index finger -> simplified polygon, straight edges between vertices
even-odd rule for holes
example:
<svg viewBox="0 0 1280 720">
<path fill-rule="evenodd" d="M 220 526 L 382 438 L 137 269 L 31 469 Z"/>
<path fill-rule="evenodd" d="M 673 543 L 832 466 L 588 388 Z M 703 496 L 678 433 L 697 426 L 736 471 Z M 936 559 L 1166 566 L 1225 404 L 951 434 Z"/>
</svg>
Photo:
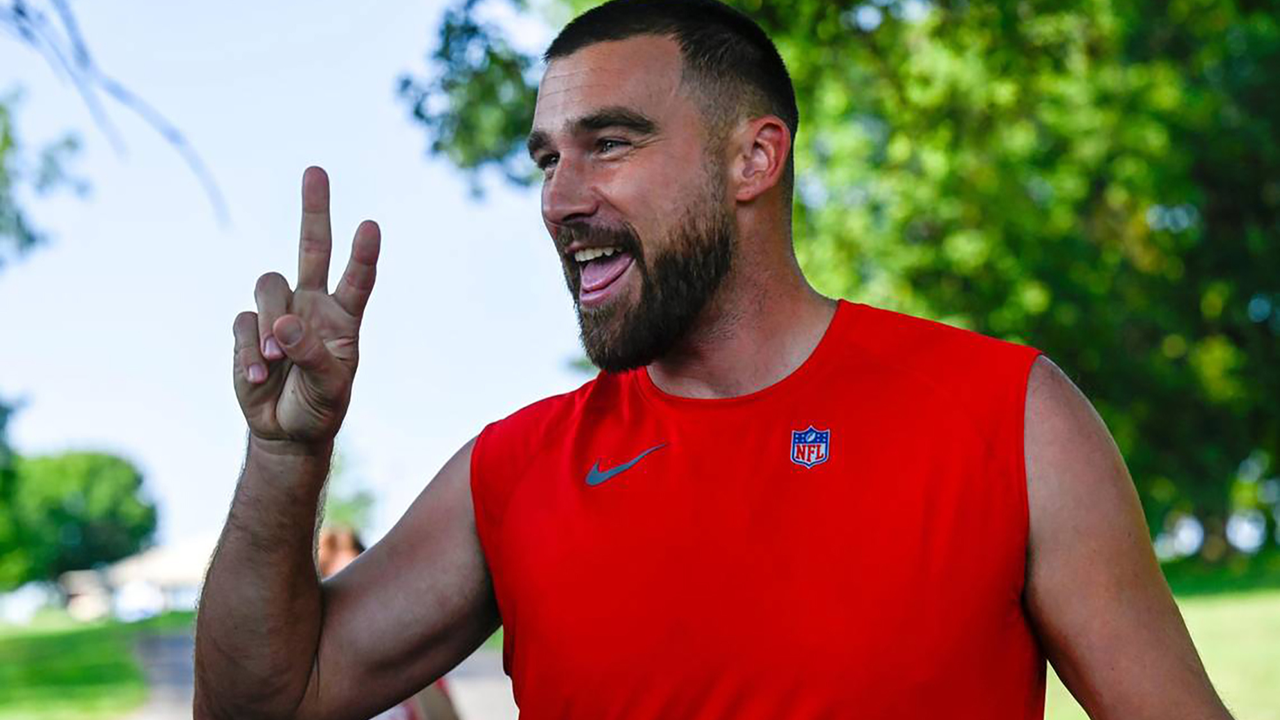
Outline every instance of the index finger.
<svg viewBox="0 0 1280 720">
<path fill-rule="evenodd" d="M 302 214 L 299 250 L 299 267 L 297 289 L 326 290 L 332 242 L 329 208 L 329 180 L 324 170 L 313 165 L 304 172 L 302 187 Z"/>
</svg>

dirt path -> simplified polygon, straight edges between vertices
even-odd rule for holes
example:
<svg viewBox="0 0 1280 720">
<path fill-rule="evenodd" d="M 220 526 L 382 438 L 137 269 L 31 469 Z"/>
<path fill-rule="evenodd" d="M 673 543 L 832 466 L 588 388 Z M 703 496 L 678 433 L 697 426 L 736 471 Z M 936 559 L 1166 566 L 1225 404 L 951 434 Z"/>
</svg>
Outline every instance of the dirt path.
<svg viewBox="0 0 1280 720">
<path fill-rule="evenodd" d="M 462 720 L 517 720 L 518 710 L 513 699 L 510 679 L 503 673 L 501 651 L 480 649 L 446 676 L 449 691 Z"/>
<path fill-rule="evenodd" d="M 139 637 L 135 645 L 135 652 L 142 666 L 148 682 L 148 699 L 142 708 L 128 716 L 129 720 L 178 720 L 191 717 L 193 674 L 193 640 L 188 634 L 145 634 Z"/>
</svg>

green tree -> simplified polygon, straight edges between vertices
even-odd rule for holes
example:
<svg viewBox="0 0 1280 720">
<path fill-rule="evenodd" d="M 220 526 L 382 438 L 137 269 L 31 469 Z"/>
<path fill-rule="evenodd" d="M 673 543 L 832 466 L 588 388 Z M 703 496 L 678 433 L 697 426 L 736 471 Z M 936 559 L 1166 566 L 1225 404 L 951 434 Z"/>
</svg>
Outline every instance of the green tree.
<svg viewBox="0 0 1280 720">
<path fill-rule="evenodd" d="M 797 144 L 796 246 L 805 271 L 821 290 L 1035 345 L 1053 357 L 1093 399 L 1125 453 L 1154 530 L 1174 511 L 1192 512 L 1205 521 L 1216 554 L 1227 514 L 1262 501 L 1233 482 L 1247 458 L 1277 457 L 1280 445 L 1280 96 L 1273 88 L 1280 71 L 1280 3 L 1275 0 L 1075 0 L 1066 2 L 731 0 L 763 25 L 778 45 L 795 80 L 802 118 Z M 428 133 L 430 150 L 473 172 L 496 166 L 508 178 L 521 181 L 519 141 L 529 127 L 537 64 L 512 48 L 499 28 L 482 21 L 481 2 L 466 0 L 445 15 L 427 75 L 402 79 L 402 97 Z M 555 23 L 593 3 L 572 0 L 540 8 Z"/>
<path fill-rule="evenodd" d="M 13 502 L 16 486 L 16 473 L 13 453 L 7 442 L 7 426 L 12 410 L 0 403 L 0 589 L 12 584 L 12 579 L 22 575 L 25 562 L 23 551 L 22 540 L 13 510 Z"/>
<path fill-rule="evenodd" d="M 18 541 L 0 564 L 0 587 L 10 587 L 34 580 L 52 580 L 65 571 L 91 568 L 129 556 L 149 545 L 156 527 L 156 506 L 144 495 L 142 474 L 126 460 L 106 453 L 73 452 L 32 458 L 17 457 L 14 463 L 10 513 Z"/>
<path fill-rule="evenodd" d="M 354 473 L 349 454 L 339 451 L 334 454 L 329 480 L 325 490 L 323 525 L 328 527 L 349 529 L 359 534 L 369 531 L 376 499 L 374 495 L 362 479 Z"/>
</svg>

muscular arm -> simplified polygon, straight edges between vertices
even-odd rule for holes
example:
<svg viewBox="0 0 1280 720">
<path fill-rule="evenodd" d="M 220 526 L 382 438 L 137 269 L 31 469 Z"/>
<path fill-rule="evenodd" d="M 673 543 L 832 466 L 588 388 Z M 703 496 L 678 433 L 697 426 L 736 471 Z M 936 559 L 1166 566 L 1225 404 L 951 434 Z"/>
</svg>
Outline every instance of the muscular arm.
<svg viewBox="0 0 1280 720">
<path fill-rule="evenodd" d="M 250 717 L 339 719 L 369 717 L 418 691 L 458 663 L 497 628 L 499 621 L 489 579 L 475 531 L 469 484 L 470 442 L 447 463 L 389 534 L 344 570 L 323 584 L 318 581 L 312 552 L 316 504 L 329 460 L 279 458 L 252 444 L 228 522 L 206 582 L 197 625 L 196 678 L 196 718 Z"/>
<path fill-rule="evenodd" d="M 1085 397 L 1055 365 L 1041 357 L 1031 371 L 1026 404 L 1025 444 L 1031 524 L 1025 602 L 1048 659 L 1073 695 L 1094 719 L 1229 719 L 1206 674 L 1154 556 L 1136 491 L 1110 434 Z"/>
</svg>

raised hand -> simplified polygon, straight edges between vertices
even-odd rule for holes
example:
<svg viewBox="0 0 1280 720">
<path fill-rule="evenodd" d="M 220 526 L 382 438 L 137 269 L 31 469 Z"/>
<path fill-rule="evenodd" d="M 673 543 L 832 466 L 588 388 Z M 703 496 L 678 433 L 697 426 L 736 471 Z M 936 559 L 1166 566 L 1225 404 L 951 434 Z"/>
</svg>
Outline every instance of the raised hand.
<svg viewBox="0 0 1280 720">
<path fill-rule="evenodd" d="M 330 294 L 327 283 L 332 243 L 329 209 L 329 185 L 326 173 L 318 167 L 308 167 L 303 176 L 302 215 L 297 288 L 291 290 L 285 278 L 275 271 L 260 276 L 255 289 L 257 312 L 241 312 L 235 320 L 234 386 L 252 435 L 259 439 L 320 447 L 331 441 L 339 429 L 347 409 L 358 360 L 358 338 L 363 314 L 374 284 L 381 239 L 378 226 L 373 221 L 362 221 L 355 233 L 350 258 L 337 288 Z"/>
</svg>

